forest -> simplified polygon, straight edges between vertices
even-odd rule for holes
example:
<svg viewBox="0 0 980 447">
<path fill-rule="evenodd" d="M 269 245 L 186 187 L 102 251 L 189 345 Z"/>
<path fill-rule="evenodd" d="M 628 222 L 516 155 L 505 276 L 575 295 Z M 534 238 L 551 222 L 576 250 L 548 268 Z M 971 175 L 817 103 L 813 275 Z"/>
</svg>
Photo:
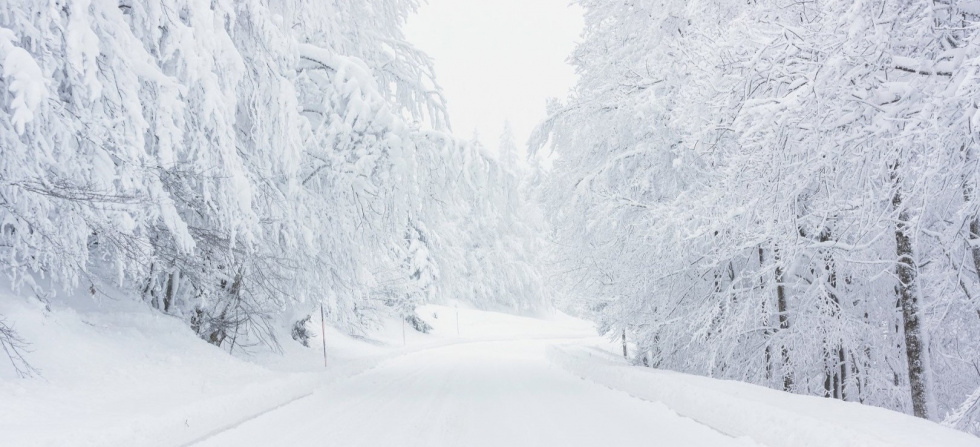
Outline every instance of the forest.
<svg viewBox="0 0 980 447">
<path fill-rule="evenodd" d="M 980 436 L 980 2 L 973 0 L 577 0 L 586 20 L 577 48 L 569 57 L 579 81 L 567 97 L 552 99 L 525 152 L 507 131 L 495 147 L 455 135 L 432 59 L 407 40 L 401 28 L 420 5 L 417 0 L 0 0 L 0 271 L 20 293 L 42 298 L 64 292 L 97 301 L 121 294 L 182 322 L 203 340 L 228 352 L 281 349 L 280 328 L 302 328 L 314 316 L 350 334 L 366 334 L 387 317 L 414 320 L 416 306 L 459 299 L 481 309 L 541 316 L 553 307 L 596 323 L 600 332 L 620 341 L 633 365 L 747 382 L 797 394 L 821 396 L 896 410 Z M 0 314 L 0 344 L 20 375 L 34 376 L 28 340 Z"/>
<path fill-rule="evenodd" d="M 969 1 L 814 1 L 692 2 L 583 0 L 587 24 L 583 41 L 571 57 L 581 78 L 572 96 L 550 104 L 551 118 L 541 126 L 534 145 L 558 153 L 553 173 L 536 193 L 551 219 L 560 271 L 579 279 L 554 296 L 599 322 L 603 330 L 622 334 L 639 345 L 634 360 L 638 364 L 760 384 L 796 393 L 819 395 L 903 411 L 977 433 L 980 320 L 980 232 L 977 146 L 980 3 Z"/>
<path fill-rule="evenodd" d="M 122 288 L 159 311 L 183 318 L 202 338 L 231 352 L 238 346 L 275 345 L 270 325 L 293 323 L 323 304 L 330 321 L 351 331 L 364 331 L 382 313 L 404 314 L 436 293 L 465 296 L 476 302 L 530 311 L 540 305 L 541 294 L 539 281 L 525 265 L 532 260 L 522 223 L 515 221 L 517 172 L 484 154 L 484 148 L 450 135 L 429 59 L 405 41 L 399 27 L 416 4 L 410 1 L 341 2 L 322 7 L 307 1 L 191 2 L 25 2 L 6 3 L 0 12 L 3 70 L 0 177 L 3 268 L 15 282 L 40 291 L 53 284 L 101 294 L 103 289 Z"/>
</svg>

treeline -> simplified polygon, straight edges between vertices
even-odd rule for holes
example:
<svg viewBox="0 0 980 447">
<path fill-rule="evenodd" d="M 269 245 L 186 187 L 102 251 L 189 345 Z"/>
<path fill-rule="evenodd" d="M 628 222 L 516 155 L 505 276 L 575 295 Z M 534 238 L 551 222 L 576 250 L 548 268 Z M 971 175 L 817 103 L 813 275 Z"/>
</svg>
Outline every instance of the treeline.
<svg viewBox="0 0 980 447">
<path fill-rule="evenodd" d="M 587 30 L 572 59 L 581 77 L 572 96 L 551 106 L 551 118 L 538 129 L 538 144 L 554 149 L 554 168 L 539 192 L 555 227 L 554 254 L 563 267 L 557 279 L 566 286 L 566 304 L 600 321 L 604 330 L 625 335 L 638 348 L 631 354 L 637 363 L 886 407 L 980 433 L 980 369 L 980 174 L 978 170 L 980 82 L 980 7 L 973 1 L 900 0 L 752 1 L 580 0 L 586 12 Z"/>
<path fill-rule="evenodd" d="M 518 210 L 508 188 L 521 182 L 522 173 L 487 156 L 478 144 L 458 141 L 448 134 L 444 108 L 429 59 L 406 41 L 399 28 L 416 6 L 415 0 L 328 1 L 266 0 L 191 2 L 179 0 L 44 1 L 0 0 L 0 268 L 22 287 L 56 287 L 98 295 L 118 289 L 186 322 L 204 339 L 230 351 L 262 343 L 276 347 L 275 335 L 323 304 L 333 323 L 355 333 L 370 327 L 385 315 L 406 317 L 419 302 L 452 298 L 528 311 L 537 310 L 543 293 L 536 275 L 527 272 L 525 252 L 507 250 L 486 241 L 526 239 L 528 228 L 512 222 Z M 504 289 L 523 293 L 492 302 Z"/>
</svg>

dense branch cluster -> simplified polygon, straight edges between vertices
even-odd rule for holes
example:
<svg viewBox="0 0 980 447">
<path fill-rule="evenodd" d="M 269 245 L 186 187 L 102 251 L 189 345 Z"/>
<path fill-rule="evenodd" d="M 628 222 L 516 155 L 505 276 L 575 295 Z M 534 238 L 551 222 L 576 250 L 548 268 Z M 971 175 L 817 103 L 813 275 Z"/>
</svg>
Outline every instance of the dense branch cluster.
<svg viewBox="0 0 980 447">
<path fill-rule="evenodd" d="M 538 146 L 554 148 L 554 168 L 539 194 L 554 224 L 554 244 L 567 304 L 602 322 L 603 328 L 636 342 L 635 360 L 646 365 L 758 383 L 795 392 L 862 402 L 916 414 L 980 433 L 976 390 L 980 381 L 980 204 L 978 163 L 980 84 L 979 9 L 975 1 L 881 0 L 749 1 L 583 0 L 588 28 L 572 59 L 581 77 L 572 97 L 551 106 L 551 116 L 538 130 Z"/>
<path fill-rule="evenodd" d="M 541 295 L 538 277 L 516 271 L 526 258 L 486 242 L 526 238 L 528 232 L 510 222 L 519 211 L 504 189 L 520 181 L 521 173 L 489 156 L 478 144 L 458 141 L 448 134 L 445 111 L 429 59 L 405 41 L 399 27 L 417 6 L 415 0 L 327 1 L 291 0 L 198 1 L 182 0 L 5 0 L 0 9 L 0 268 L 18 283 L 44 288 L 55 284 L 97 295 L 119 288 L 160 311 L 183 319 L 203 338 L 230 351 L 262 342 L 276 347 L 275 334 L 303 319 L 321 302 L 333 323 L 355 333 L 370 327 L 383 316 L 409 317 L 414 306 L 426 300 L 451 298 L 530 311 L 537 309 Z M 483 300 L 507 288 L 524 292 L 505 302 Z"/>
</svg>

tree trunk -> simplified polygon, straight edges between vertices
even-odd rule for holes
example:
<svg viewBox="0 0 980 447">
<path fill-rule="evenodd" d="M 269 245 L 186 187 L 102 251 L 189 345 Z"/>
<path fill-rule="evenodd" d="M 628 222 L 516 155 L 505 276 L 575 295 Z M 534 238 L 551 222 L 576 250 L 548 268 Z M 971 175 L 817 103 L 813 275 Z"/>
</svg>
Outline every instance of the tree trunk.
<svg viewBox="0 0 980 447">
<path fill-rule="evenodd" d="M 846 368 L 845 355 L 843 345 L 843 340 L 839 339 L 827 344 L 829 350 L 825 347 L 825 372 L 827 379 L 825 384 L 826 396 L 837 399 L 846 400 L 845 392 Z M 824 267 L 827 277 L 826 281 L 829 288 L 826 299 L 830 317 L 838 320 L 842 318 L 841 314 L 842 310 L 837 291 L 838 284 L 835 261 L 832 254 L 828 253 L 824 260 Z M 831 229 L 825 229 L 820 233 L 819 242 L 829 242 L 832 238 Z"/>
<path fill-rule="evenodd" d="M 969 228 L 969 237 L 968 244 L 970 245 L 972 258 L 975 270 L 979 281 L 980 279 L 980 216 L 975 215 L 970 219 Z M 969 204 L 973 199 L 973 189 L 967 185 L 965 178 L 964 180 L 964 196 L 965 202 Z"/>
<path fill-rule="evenodd" d="M 834 397 L 834 386 L 833 381 L 835 377 L 831 372 L 829 372 L 831 368 L 827 364 L 827 360 L 829 356 L 827 350 L 825 349 L 823 350 L 824 362 L 824 382 L 823 386 L 824 390 L 824 398 L 830 398 Z"/>
<path fill-rule="evenodd" d="M 767 383 L 771 383 L 773 373 L 772 348 L 770 341 L 776 330 L 771 327 L 771 322 L 768 313 L 768 297 L 762 301 L 762 313 L 764 316 L 763 326 L 767 328 L 764 333 L 767 341 L 764 353 L 765 378 Z M 759 245 L 758 250 L 759 269 L 761 272 L 764 267 L 765 261 L 764 249 Z M 760 294 L 765 297 L 765 278 L 760 275 L 759 282 Z"/>
<path fill-rule="evenodd" d="M 784 275 L 782 267 L 780 263 L 779 253 L 777 249 L 774 253 L 774 257 L 776 265 L 775 272 L 778 318 L 780 331 L 789 330 L 788 307 L 784 279 Z M 781 344 L 781 356 L 783 372 L 783 390 L 788 392 L 792 391 L 794 383 L 793 374 L 790 369 L 790 358 L 786 344 Z"/>
<path fill-rule="evenodd" d="M 622 334 L 622 344 L 623 354 L 624 358 L 628 359 L 628 354 L 626 336 L 626 331 L 627 330 L 623 329 Z"/>
<path fill-rule="evenodd" d="M 174 304 L 174 300 L 177 290 L 177 285 L 179 272 L 170 272 L 168 276 L 163 303 L 163 311 L 169 314 L 171 306 Z"/>
<path fill-rule="evenodd" d="M 909 212 L 903 209 L 903 200 L 900 192 L 896 191 L 893 200 L 894 210 L 900 210 L 895 232 L 897 253 L 898 296 L 902 314 L 908 369 L 908 375 L 914 415 L 921 418 L 929 419 L 929 389 L 926 374 L 926 350 L 919 315 L 919 309 L 917 285 L 917 274 L 912 247 L 909 224 Z"/>
<path fill-rule="evenodd" d="M 840 394 L 839 398 L 842 400 L 847 400 L 848 395 L 846 391 L 847 374 L 848 370 L 845 351 L 842 345 L 838 348 L 838 352 L 839 382 L 839 388 Z"/>
<path fill-rule="evenodd" d="M 976 274 L 980 281 L 980 216 L 975 215 L 970 219 L 969 228 L 969 237 L 968 244 L 970 245 L 972 258 Z M 975 188 L 966 174 L 962 174 L 963 188 L 963 195 L 965 203 L 968 205 L 975 200 Z M 970 164 L 974 163 L 973 150 L 964 146 L 962 149 L 965 155 L 965 163 L 968 168 Z"/>
</svg>

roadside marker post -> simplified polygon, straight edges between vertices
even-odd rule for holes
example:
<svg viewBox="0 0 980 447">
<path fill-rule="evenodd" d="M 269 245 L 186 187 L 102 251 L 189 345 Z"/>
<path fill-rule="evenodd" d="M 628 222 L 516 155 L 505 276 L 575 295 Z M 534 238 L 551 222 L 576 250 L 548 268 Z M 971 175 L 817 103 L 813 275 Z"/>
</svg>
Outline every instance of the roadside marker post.
<svg viewBox="0 0 980 447">
<path fill-rule="evenodd" d="M 321 336 L 323 349 L 324 365 L 325 369 L 328 366 L 327 361 L 327 352 L 325 338 L 326 340 L 325 325 L 325 314 L 323 304 L 321 301 L 320 311 L 321 309 Z"/>
</svg>

